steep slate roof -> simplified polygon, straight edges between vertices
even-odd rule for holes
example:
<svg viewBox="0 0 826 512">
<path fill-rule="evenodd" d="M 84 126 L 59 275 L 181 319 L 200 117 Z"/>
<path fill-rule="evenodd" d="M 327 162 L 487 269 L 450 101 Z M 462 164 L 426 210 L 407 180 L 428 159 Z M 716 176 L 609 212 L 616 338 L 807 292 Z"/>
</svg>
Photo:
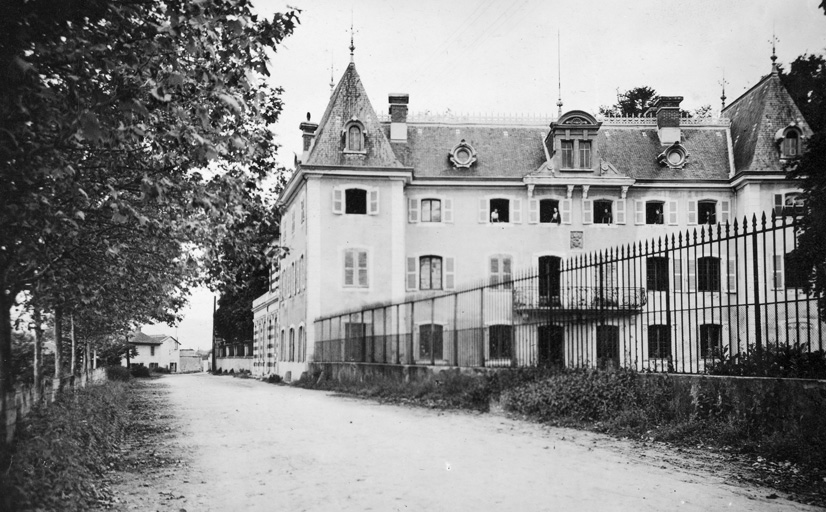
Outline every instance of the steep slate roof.
<svg viewBox="0 0 826 512">
<path fill-rule="evenodd" d="M 502 127 L 485 127 L 469 125 L 428 125 L 410 124 L 408 128 L 408 142 L 405 144 L 393 143 L 401 161 L 413 168 L 415 177 L 443 177 L 458 176 L 487 178 L 496 177 L 521 177 L 535 170 L 546 161 L 542 143 L 544 137 L 542 125 L 529 128 L 508 126 Z M 477 151 L 477 160 L 470 169 L 455 169 L 449 159 L 449 152 L 463 139 Z"/>
<path fill-rule="evenodd" d="M 304 165 L 308 166 L 317 165 L 365 167 L 403 167 L 395 155 L 366 93 L 353 62 L 351 62 L 343 75 L 334 92 L 317 130 L 314 145 Z M 347 154 L 342 151 L 343 143 L 342 131 L 346 123 L 355 117 L 364 127 L 366 155 Z"/>
<path fill-rule="evenodd" d="M 549 129 L 543 126 L 526 127 L 522 126 L 486 127 L 475 125 L 433 125 L 410 123 L 408 127 L 408 140 L 406 144 L 392 143 L 399 159 L 406 165 L 414 168 L 414 175 L 418 178 L 447 177 L 459 176 L 485 178 L 520 178 L 537 170 L 546 160 L 543 144 L 544 135 Z M 599 158 L 613 165 L 621 175 L 644 180 L 662 179 L 673 180 L 726 180 L 729 176 L 729 159 L 725 127 L 700 128 L 696 127 L 681 127 L 682 142 L 690 156 L 683 170 L 672 170 L 657 164 L 656 157 L 665 149 L 660 144 L 656 127 L 644 126 L 611 126 L 607 120 L 599 130 L 597 139 Z M 477 162 L 469 169 L 455 169 L 448 158 L 450 150 L 463 139 L 477 151 Z"/>
<path fill-rule="evenodd" d="M 597 143 L 600 158 L 614 165 L 621 174 L 640 180 L 726 180 L 729 176 L 729 161 L 725 127 L 705 128 L 695 128 L 681 127 L 681 141 L 689 155 L 683 169 L 670 169 L 659 164 L 655 158 L 666 148 L 661 145 L 656 127 L 611 127 L 606 121 L 598 132 Z"/>
<path fill-rule="evenodd" d="M 733 143 L 735 165 L 737 172 L 754 171 L 783 172 L 783 167 L 775 140 L 775 135 L 779 129 L 787 127 L 792 121 L 797 121 L 804 137 L 809 137 L 812 133 L 801 113 L 783 85 L 777 72 L 772 72 L 723 110 L 723 115 L 730 118 L 732 123 L 731 132 Z"/>
</svg>

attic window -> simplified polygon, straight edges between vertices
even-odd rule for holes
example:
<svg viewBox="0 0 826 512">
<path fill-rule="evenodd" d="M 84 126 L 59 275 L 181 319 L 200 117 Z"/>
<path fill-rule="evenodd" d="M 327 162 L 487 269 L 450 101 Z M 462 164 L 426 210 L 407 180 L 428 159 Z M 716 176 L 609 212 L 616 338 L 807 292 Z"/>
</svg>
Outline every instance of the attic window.
<svg viewBox="0 0 826 512">
<path fill-rule="evenodd" d="M 362 123 L 355 118 L 354 118 L 345 125 L 344 132 L 344 151 L 350 153 L 365 153 L 364 129 Z"/>
<path fill-rule="evenodd" d="M 451 151 L 449 155 L 454 167 L 461 168 L 469 168 L 476 162 L 476 152 L 474 148 L 463 139 L 462 139 L 460 143 L 455 146 Z"/>
<path fill-rule="evenodd" d="M 783 140 L 781 154 L 785 158 L 794 158 L 800 155 L 800 134 L 796 129 L 792 128 L 787 130 Z"/>
<path fill-rule="evenodd" d="M 660 165 L 666 166 L 672 169 L 682 169 L 685 165 L 686 161 L 689 156 L 684 146 L 680 142 L 676 142 L 657 156 L 657 160 Z"/>
</svg>

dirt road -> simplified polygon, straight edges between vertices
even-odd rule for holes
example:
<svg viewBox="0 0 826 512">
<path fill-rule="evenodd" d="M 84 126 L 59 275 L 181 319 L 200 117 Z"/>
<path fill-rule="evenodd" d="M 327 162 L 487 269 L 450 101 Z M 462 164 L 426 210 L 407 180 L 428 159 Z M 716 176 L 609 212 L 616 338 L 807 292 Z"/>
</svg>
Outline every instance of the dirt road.
<svg viewBox="0 0 826 512">
<path fill-rule="evenodd" d="M 702 462 L 660 448 L 647 448 L 595 434 L 566 429 L 551 428 L 497 416 L 386 405 L 256 381 L 196 374 L 168 376 L 143 383 L 144 391 L 153 401 L 153 423 L 163 435 L 154 446 L 132 447 L 154 462 L 150 469 L 137 462 L 130 471 L 118 473 L 112 488 L 118 501 L 112 507 L 117 510 L 256 511 L 437 511 L 652 510 L 818 510 L 781 499 L 769 499 L 772 490 L 732 484 L 730 477 L 707 460 Z"/>
</svg>

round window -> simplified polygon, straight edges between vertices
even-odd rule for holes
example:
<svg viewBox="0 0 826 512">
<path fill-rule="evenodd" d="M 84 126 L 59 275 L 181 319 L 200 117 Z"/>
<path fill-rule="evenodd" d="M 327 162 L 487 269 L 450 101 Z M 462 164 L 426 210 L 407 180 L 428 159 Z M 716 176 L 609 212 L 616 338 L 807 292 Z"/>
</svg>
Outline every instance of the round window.
<svg viewBox="0 0 826 512">
<path fill-rule="evenodd" d="M 667 157 L 668 163 L 672 166 L 678 166 L 682 164 L 684 160 L 684 157 L 681 151 L 676 150 L 668 151 Z"/>
<path fill-rule="evenodd" d="M 471 156 L 469 151 L 465 148 L 461 148 L 456 151 L 455 157 L 458 163 L 465 164 L 469 162 Z"/>
</svg>

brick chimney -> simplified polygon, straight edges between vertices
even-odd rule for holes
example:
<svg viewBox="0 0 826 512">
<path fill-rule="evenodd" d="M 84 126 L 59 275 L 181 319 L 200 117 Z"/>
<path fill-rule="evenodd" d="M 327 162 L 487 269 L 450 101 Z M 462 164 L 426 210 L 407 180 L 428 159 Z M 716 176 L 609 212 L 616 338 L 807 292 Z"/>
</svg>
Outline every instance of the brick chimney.
<svg viewBox="0 0 826 512">
<path fill-rule="evenodd" d="M 407 121 L 409 94 L 389 94 L 389 111 L 391 119 L 390 132 L 390 138 L 391 142 L 407 142 Z"/>
<path fill-rule="evenodd" d="M 680 104 L 683 99 L 681 96 L 659 96 L 654 101 L 652 108 L 656 113 L 658 132 L 661 145 L 670 145 L 676 142 L 680 142 L 681 137 L 680 128 Z"/>
<path fill-rule="evenodd" d="M 301 158 L 302 163 L 306 162 L 313 144 L 315 133 L 318 127 L 318 124 L 310 122 L 310 113 L 307 113 L 307 121 L 300 123 L 299 127 L 302 132 L 303 144 L 303 152 Z"/>
</svg>

